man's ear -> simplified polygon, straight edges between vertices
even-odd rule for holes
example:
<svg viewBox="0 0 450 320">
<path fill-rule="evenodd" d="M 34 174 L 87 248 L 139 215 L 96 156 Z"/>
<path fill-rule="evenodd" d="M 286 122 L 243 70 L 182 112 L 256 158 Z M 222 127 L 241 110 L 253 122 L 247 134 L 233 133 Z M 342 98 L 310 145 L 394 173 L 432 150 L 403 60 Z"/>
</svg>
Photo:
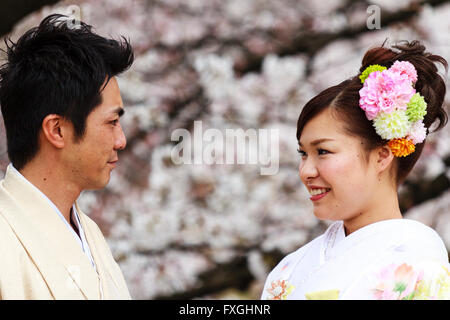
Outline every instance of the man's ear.
<svg viewBox="0 0 450 320">
<path fill-rule="evenodd" d="M 391 150 L 387 144 L 378 148 L 377 153 L 377 169 L 378 173 L 380 173 L 388 168 L 394 159 L 394 156 Z"/>
<path fill-rule="evenodd" d="M 55 114 L 48 114 L 44 119 L 42 123 L 42 130 L 44 136 L 50 144 L 57 148 L 63 148 L 68 138 L 67 125 L 67 121 L 59 115 Z"/>
</svg>

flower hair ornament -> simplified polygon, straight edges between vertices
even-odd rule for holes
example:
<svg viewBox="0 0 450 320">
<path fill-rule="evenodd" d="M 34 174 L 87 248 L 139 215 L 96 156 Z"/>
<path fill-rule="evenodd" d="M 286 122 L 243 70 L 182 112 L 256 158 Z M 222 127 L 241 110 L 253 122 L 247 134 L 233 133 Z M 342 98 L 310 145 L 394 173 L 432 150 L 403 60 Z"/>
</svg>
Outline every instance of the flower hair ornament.
<svg viewBox="0 0 450 320">
<path fill-rule="evenodd" d="M 367 119 L 372 121 L 376 131 L 383 139 L 389 140 L 388 144 L 394 156 L 400 157 L 404 157 L 415 151 L 415 144 L 422 143 L 426 137 L 427 133 L 427 129 L 424 125 L 423 120 L 426 113 L 427 104 L 422 96 L 416 92 L 414 86 L 417 80 L 417 73 L 415 68 L 409 61 L 397 61 L 388 69 L 384 66 L 376 65 L 371 65 L 364 70 L 360 76 L 363 87 L 359 92 L 360 97 L 359 105 L 365 112 Z"/>
</svg>

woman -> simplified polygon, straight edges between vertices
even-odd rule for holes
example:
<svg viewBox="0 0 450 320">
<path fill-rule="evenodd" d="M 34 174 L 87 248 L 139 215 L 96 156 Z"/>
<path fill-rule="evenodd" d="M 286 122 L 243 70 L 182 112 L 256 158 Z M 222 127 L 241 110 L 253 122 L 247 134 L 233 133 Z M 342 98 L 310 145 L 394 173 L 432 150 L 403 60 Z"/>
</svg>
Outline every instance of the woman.
<svg viewBox="0 0 450 320">
<path fill-rule="evenodd" d="M 442 106 L 445 93 L 445 82 L 439 75 L 435 63 L 440 63 L 447 68 L 447 62 L 441 57 L 425 52 L 425 47 L 417 41 L 397 45 L 390 49 L 379 47 L 369 50 L 365 55 L 358 75 L 320 93 L 305 105 L 298 119 L 297 136 L 301 158 L 299 170 L 301 179 L 311 194 L 315 216 L 320 219 L 334 220 L 325 233 L 284 258 L 268 276 L 262 295 L 262 299 L 450 299 L 450 271 L 446 247 L 437 233 L 430 228 L 416 221 L 403 219 L 398 203 L 397 190 L 411 170 L 422 152 L 426 139 L 427 129 L 438 119 L 437 130 L 441 129 L 447 122 L 447 116 Z"/>
</svg>

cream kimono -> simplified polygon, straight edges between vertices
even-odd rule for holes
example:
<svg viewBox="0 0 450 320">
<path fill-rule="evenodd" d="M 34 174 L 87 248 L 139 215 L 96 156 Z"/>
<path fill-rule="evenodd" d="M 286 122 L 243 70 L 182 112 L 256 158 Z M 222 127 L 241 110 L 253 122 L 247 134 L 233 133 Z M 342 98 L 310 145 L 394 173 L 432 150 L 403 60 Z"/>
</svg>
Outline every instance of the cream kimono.
<svg viewBox="0 0 450 320">
<path fill-rule="evenodd" d="M 131 299 L 121 271 L 112 256 L 108 246 L 98 226 L 76 206 L 80 221 L 95 264 L 95 269 L 77 241 L 51 206 L 37 189 L 24 181 L 21 177 L 8 167 L 4 180 L 0 181 L 0 299 Z"/>
<path fill-rule="evenodd" d="M 450 299 L 450 270 L 447 250 L 441 239 L 434 230 L 416 221 L 405 219 L 392 219 L 370 224 L 346 236 L 342 221 L 337 221 L 330 226 L 325 233 L 284 258 L 268 276 L 262 295 L 262 299 L 371 299 L 390 300 L 413 299 Z"/>
</svg>

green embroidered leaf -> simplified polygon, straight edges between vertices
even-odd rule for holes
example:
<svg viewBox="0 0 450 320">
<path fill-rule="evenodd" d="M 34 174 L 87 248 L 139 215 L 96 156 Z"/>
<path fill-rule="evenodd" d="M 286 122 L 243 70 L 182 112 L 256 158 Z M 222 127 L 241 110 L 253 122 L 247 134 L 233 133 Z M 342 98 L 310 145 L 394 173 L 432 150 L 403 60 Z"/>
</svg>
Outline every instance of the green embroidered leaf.
<svg viewBox="0 0 450 320">
<path fill-rule="evenodd" d="M 413 299 L 415 295 L 415 291 L 414 291 L 410 293 L 410 294 L 406 296 L 401 300 L 411 300 Z"/>
<path fill-rule="evenodd" d="M 405 290 L 406 290 L 407 285 L 405 283 L 401 282 L 397 282 L 395 285 L 394 289 L 392 290 L 395 292 L 401 293 Z"/>
</svg>

